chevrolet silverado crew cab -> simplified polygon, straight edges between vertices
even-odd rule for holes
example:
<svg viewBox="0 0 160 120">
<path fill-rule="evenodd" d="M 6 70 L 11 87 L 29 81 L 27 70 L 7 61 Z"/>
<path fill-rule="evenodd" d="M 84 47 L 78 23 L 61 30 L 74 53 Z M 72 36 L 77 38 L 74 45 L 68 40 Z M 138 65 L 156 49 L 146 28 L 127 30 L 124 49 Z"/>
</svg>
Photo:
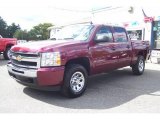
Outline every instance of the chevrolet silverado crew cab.
<svg viewBox="0 0 160 120">
<path fill-rule="evenodd" d="M 145 60 L 147 56 L 149 50 L 149 46 L 148 42 L 142 41 L 132 41 L 129 39 L 125 29 L 123 27 L 111 26 L 99 24 L 76 24 L 63 27 L 57 34 L 55 40 L 48 40 L 36 42 L 32 42 L 14 46 L 11 50 L 10 62 L 7 64 L 9 74 L 19 83 L 32 88 L 44 90 L 60 90 L 65 96 L 70 97 L 77 97 L 83 94 L 86 88 L 87 84 L 87 80 L 88 76 L 94 75 L 100 73 L 106 72 L 127 66 L 131 66 L 134 75 L 142 75 L 144 71 L 145 67 Z"/>
<path fill-rule="evenodd" d="M 9 56 L 10 50 L 12 46 L 17 44 L 17 39 L 13 38 L 2 38 L 1 34 L 0 36 L 0 55 L 2 52 L 4 57 L 7 61 L 9 58 Z"/>
</svg>

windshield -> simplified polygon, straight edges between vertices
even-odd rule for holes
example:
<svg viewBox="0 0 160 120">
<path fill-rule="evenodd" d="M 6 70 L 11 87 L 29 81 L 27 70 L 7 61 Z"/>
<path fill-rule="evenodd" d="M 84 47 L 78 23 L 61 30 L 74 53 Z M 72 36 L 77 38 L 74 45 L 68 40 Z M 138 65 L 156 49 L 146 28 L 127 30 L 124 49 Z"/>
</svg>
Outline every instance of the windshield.
<svg viewBox="0 0 160 120">
<path fill-rule="evenodd" d="M 72 25 L 64 27 L 58 32 L 54 35 L 56 36 L 49 39 L 56 40 L 83 40 L 83 41 L 87 40 L 90 34 L 92 29 L 93 29 L 93 25 L 86 25 L 79 24 L 75 25 Z"/>
</svg>

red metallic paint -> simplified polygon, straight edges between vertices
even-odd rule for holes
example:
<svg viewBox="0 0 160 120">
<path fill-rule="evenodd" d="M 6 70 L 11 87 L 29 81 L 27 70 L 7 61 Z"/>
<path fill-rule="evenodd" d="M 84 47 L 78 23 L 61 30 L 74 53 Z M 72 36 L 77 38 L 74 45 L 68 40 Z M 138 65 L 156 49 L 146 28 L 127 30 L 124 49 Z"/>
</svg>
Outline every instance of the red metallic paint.
<svg viewBox="0 0 160 120">
<path fill-rule="evenodd" d="M 17 43 L 17 39 L 13 38 L 0 38 L 0 52 L 4 52 L 6 49 L 7 45 L 16 45 Z"/>
<path fill-rule="evenodd" d="M 39 86 L 43 86 L 56 85 L 61 85 L 63 81 L 64 71 L 64 66 L 59 67 L 47 68 L 39 68 L 37 72 L 37 82 Z"/>
</svg>

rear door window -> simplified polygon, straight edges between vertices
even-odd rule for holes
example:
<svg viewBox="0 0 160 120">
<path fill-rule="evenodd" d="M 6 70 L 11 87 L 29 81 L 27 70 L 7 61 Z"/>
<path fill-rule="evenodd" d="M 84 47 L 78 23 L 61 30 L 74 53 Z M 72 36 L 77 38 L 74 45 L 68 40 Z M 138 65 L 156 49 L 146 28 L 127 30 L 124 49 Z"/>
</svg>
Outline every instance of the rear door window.
<svg viewBox="0 0 160 120">
<path fill-rule="evenodd" d="M 114 31 L 114 34 L 115 42 L 127 42 L 128 40 L 127 39 L 126 30 L 124 28 L 118 27 L 113 27 Z"/>
</svg>

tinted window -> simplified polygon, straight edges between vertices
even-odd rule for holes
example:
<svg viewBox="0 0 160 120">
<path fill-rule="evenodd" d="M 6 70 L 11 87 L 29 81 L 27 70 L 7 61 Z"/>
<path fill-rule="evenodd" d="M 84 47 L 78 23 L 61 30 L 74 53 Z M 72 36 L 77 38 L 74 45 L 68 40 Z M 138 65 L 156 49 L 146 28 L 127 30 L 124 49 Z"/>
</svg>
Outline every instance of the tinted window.
<svg viewBox="0 0 160 120">
<path fill-rule="evenodd" d="M 109 27 L 105 26 L 101 27 L 97 32 L 95 38 L 96 41 L 101 41 L 108 42 L 112 42 L 113 40 L 112 32 L 111 31 Z"/>
<path fill-rule="evenodd" d="M 115 41 L 118 42 L 127 42 L 127 37 L 126 32 L 124 28 L 117 27 L 113 27 L 114 29 L 115 34 L 114 32 Z"/>
</svg>

